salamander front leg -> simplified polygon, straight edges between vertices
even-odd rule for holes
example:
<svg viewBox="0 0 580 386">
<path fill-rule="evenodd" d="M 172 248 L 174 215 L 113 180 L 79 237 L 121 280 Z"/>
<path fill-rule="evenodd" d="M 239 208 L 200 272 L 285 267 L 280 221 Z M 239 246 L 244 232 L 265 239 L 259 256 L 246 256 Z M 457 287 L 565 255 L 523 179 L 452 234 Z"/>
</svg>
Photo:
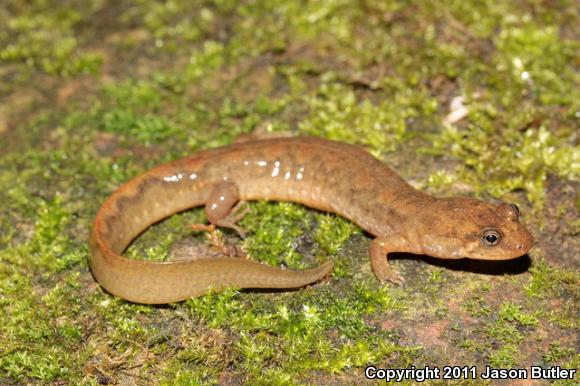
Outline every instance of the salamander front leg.
<svg viewBox="0 0 580 386">
<path fill-rule="evenodd" d="M 389 237 L 382 238 L 378 237 L 371 242 L 370 251 L 370 256 L 371 266 L 374 273 L 378 280 L 382 282 L 388 281 L 398 285 L 404 284 L 405 280 L 398 271 L 388 265 L 387 254 L 391 252 L 399 252 L 399 250 L 395 249 L 399 243 L 393 238 Z"/>
</svg>

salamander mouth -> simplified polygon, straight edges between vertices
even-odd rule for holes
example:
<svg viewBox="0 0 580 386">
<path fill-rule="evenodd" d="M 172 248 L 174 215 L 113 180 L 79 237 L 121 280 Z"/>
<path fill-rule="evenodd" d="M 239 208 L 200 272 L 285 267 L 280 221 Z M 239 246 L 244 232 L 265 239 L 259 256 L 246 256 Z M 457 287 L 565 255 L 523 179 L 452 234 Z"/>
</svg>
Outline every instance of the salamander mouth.
<svg viewBox="0 0 580 386">
<path fill-rule="evenodd" d="M 522 244 L 509 249 L 503 248 L 492 251 L 491 250 L 485 251 L 475 251 L 475 250 L 471 253 L 466 254 L 466 257 L 471 259 L 486 260 L 510 260 L 518 258 L 526 254 L 529 250 L 529 248 L 526 249 L 526 245 Z"/>
</svg>

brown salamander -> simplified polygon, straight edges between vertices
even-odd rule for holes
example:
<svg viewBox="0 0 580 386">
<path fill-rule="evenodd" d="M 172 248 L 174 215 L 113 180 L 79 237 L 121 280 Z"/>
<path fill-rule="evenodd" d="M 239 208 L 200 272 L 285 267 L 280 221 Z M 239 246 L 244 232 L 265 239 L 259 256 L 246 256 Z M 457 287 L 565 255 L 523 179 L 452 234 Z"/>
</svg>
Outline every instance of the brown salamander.
<svg viewBox="0 0 580 386">
<path fill-rule="evenodd" d="M 152 224 L 177 212 L 203 204 L 210 224 L 237 229 L 233 209 L 239 201 L 256 200 L 290 201 L 342 216 L 354 222 L 374 237 L 370 247 L 371 267 L 378 280 L 402 283 L 402 277 L 386 263 L 389 252 L 405 252 L 447 259 L 470 258 L 496 260 L 510 259 L 526 254 L 534 244 L 532 236 L 519 221 L 519 209 L 513 204 L 493 204 L 466 197 L 435 198 L 413 188 L 388 167 L 359 147 L 338 142 L 314 138 L 279 138 L 252 141 L 199 152 L 189 157 L 156 167 L 125 183 L 108 198 L 97 213 L 90 240 L 90 266 L 97 281 L 110 293 L 134 302 L 155 304 L 179 301 L 225 287 L 250 288 L 297 288 L 319 280 L 332 270 L 330 261 L 317 268 L 301 271 L 282 269 L 246 259 L 230 257 L 204 258 L 182 261 L 154 262 L 130 259 L 121 255 L 134 238 Z"/>
</svg>

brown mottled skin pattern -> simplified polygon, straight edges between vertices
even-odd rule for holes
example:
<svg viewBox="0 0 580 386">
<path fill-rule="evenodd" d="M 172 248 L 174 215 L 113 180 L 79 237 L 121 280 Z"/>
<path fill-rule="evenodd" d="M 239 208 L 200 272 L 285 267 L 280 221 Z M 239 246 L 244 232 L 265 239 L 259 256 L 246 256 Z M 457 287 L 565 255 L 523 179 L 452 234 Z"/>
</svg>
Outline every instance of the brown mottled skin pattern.
<svg viewBox="0 0 580 386">
<path fill-rule="evenodd" d="M 445 259 L 470 258 L 497 260 L 510 259 L 526 254 L 533 244 L 533 236 L 519 223 L 517 206 L 510 204 L 493 204 L 463 197 L 438 199 L 414 189 L 389 168 L 360 148 L 347 144 L 314 138 L 280 138 L 252 141 L 196 153 L 189 157 L 156 167 L 129 181 L 111 195 L 97 213 L 90 241 L 90 266 L 97 281 L 110 293 L 134 302 L 158 304 L 179 301 L 225 287 L 250 288 L 297 288 L 319 280 L 332 270 L 332 262 L 314 269 L 302 271 L 281 269 L 245 259 L 229 257 L 196 259 L 185 261 L 153 262 L 129 259 L 120 255 L 134 238 L 152 224 L 177 212 L 204 204 L 211 224 L 239 229 L 232 218 L 232 208 L 238 201 L 260 200 L 292 201 L 314 208 L 338 214 L 354 222 L 375 237 L 371 244 L 370 255 L 373 271 L 379 280 L 402 283 L 402 277 L 388 265 L 386 255 L 391 252 L 404 252 L 429 255 Z"/>
</svg>

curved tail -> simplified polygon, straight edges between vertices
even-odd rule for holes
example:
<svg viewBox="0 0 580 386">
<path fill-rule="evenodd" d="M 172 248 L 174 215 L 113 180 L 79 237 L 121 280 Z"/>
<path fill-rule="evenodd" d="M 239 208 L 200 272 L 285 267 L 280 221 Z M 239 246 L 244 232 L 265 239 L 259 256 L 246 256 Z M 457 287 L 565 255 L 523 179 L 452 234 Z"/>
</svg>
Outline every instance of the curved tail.
<svg viewBox="0 0 580 386">
<path fill-rule="evenodd" d="M 334 263 L 328 262 L 316 268 L 302 271 L 296 271 L 278 268 L 257 262 L 238 258 L 206 258 L 188 261 L 164 262 L 163 263 L 129 259 L 113 253 L 99 246 L 97 242 L 92 242 L 90 266 L 97 281 L 109 292 L 124 299 L 137 303 L 152 304 L 170 303 L 205 294 L 212 290 L 220 290 L 226 288 L 298 288 L 320 280 L 331 272 Z"/>
<path fill-rule="evenodd" d="M 333 265 L 331 261 L 319 267 L 303 271 L 296 271 L 277 268 L 257 262 L 238 258 L 204 258 L 186 261 L 164 262 L 157 262 L 129 259 L 121 255 L 132 240 L 150 225 L 174 213 L 202 204 L 207 195 L 208 183 L 186 180 L 179 183 L 167 183 L 167 179 L 162 178 L 165 166 L 161 166 L 128 182 L 111 195 L 98 211 L 92 230 L 90 242 L 90 266 L 94 276 L 101 286 L 111 293 L 127 300 L 139 303 L 154 304 L 170 303 L 205 294 L 211 290 L 219 290 L 227 287 L 244 288 L 298 288 L 314 282 L 329 274 Z M 165 201 L 159 197 L 172 197 Z"/>
</svg>

